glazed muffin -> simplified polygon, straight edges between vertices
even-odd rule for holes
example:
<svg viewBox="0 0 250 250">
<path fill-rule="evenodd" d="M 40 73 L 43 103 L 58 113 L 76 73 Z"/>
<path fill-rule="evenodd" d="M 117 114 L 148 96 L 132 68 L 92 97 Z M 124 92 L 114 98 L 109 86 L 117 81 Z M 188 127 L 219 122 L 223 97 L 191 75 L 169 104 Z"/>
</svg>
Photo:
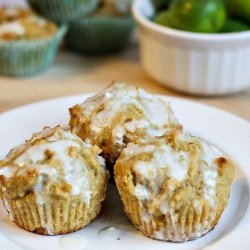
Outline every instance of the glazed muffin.
<svg viewBox="0 0 250 250">
<path fill-rule="evenodd" d="M 40 39 L 47 38 L 52 36 L 56 33 L 57 29 L 56 24 L 50 21 L 36 15 L 29 10 L 18 8 L 9 7 L 11 8 L 0 8 L 0 39 L 9 41 L 13 40 L 28 39 Z"/>
<path fill-rule="evenodd" d="M 129 41 L 135 25 L 130 9 L 132 0 L 102 0 L 99 5 L 97 9 L 91 14 L 87 16 L 81 16 L 77 19 L 71 21 L 70 24 L 69 31 L 66 37 L 66 42 L 69 48 L 75 51 L 83 53 L 92 54 L 99 54 L 114 53 L 119 51 L 125 48 Z"/>
<path fill-rule="evenodd" d="M 123 203 L 125 211 L 132 224 L 146 236 L 155 239 L 176 242 L 181 242 L 196 239 L 207 233 L 217 225 L 222 213 L 227 205 L 230 192 L 230 188 L 234 175 L 234 168 L 232 164 L 219 149 L 199 138 L 183 132 L 179 129 L 168 133 L 163 137 L 145 143 L 135 144 L 131 143 L 122 153 L 114 167 L 115 177 L 115 181 Z"/>
<path fill-rule="evenodd" d="M 16 76 L 20 76 L 31 75 L 42 71 L 48 68 L 52 64 L 57 50 L 66 32 L 67 28 L 65 25 L 58 26 L 54 23 L 37 15 L 31 11 L 26 9 L 10 7 L 12 8 L 2 8 L 0 10 L 0 74 Z"/>
<path fill-rule="evenodd" d="M 22 8 L 17 6 L 18 7 L 13 7 L 7 6 L 9 7 L 0 6 L 0 24 L 4 23 L 5 22 L 9 22 L 17 20 L 15 19 L 26 17 L 33 14 L 33 12 L 29 9 Z"/>
<path fill-rule="evenodd" d="M 99 214 L 103 200 L 105 199 L 108 176 L 104 159 L 98 155 L 100 151 L 98 147 L 94 147 L 84 142 L 77 136 L 58 126 L 54 128 L 46 128 L 40 133 L 35 134 L 23 144 L 11 150 L 9 154 L 0 163 L 0 186 L 3 203 L 9 214 L 10 219 L 14 221 L 17 225 L 29 231 L 41 234 L 55 235 L 68 233 L 76 231 L 86 226 Z"/>
<path fill-rule="evenodd" d="M 111 84 L 107 89 L 88 99 L 80 105 L 76 105 L 70 109 L 71 118 L 70 123 L 71 130 L 84 140 L 93 145 L 98 145 L 102 150 L 103 155 L 109 163 L 113 164 L 120 154 L 123 148 L 125 148 L 129 142 L 142 141 L 157 136 L 161 136 L 169 130 L 179 125 L 172 112 L 170 105 L 139 88 L 123 83 Z"/>
</svg>

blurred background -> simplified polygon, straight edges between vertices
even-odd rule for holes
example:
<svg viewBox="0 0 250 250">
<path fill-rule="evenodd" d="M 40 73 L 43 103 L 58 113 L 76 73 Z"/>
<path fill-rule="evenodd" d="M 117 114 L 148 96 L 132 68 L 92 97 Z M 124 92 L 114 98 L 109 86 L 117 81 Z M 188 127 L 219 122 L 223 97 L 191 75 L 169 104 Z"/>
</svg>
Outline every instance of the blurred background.
<svg viewBox="0 0 250 250">
<path fill-rule="evenodd" d="M 2 0 L 0 1 L 1 5 L 5 5 L 3 4 L 8 5 L 17 6 L 15 5 L 23 6 L 27 6 L 27 4 L 25 0 Z"/>
<path fill-rule="evenodd" d="M 113 81 L 125 81 L 144 88 L 148 91 L 172 96 L 183 97 L 224 109 L 250 121 L 250 92 L 249 88 L 250 80 L 250 31 L 236 32 L 226 34 L 212 34 L 204 35 L 200 33 L 188 32 L 188 27 L 174 29 L 167 21 L 168 12 L 160 16 L 161 12 L 157 12 L 152 6 L 152 0 L 137 0 L 134 6 L 134 27 L 137 23 L 137 28 L 131 32 L 133 34 L 126 45 L 124 36 L 119 35 L 119 42 L 114 43 L 115 45 L 124 43 L 124 49 L 117 48 L 117 53 L 91 53 L 92 46 L 83 47 L 76 42 L 77 39 L 68 39 L 67 48 L 64 42 L 55 57 L 54 62 L 42 73 L 22 76 L 13 76 L 6 74 L 0 75 L 0 112 L 31 102 L 55 97 L 99 91 Z M 28 6 L 25 0 L 0 0 L 0 5 L 15 6 Z M 126 27 L 126 33 L 130 34 L 130 20 L 126 24 L 120 23 L 118 27 Z M 70 35 L 77 32 L 70 28 Z M 100 36 L 104 37 L 109 33 L 105 33 Z M 76 31 L 80 23 L 76 23 Z M 105 47 L 111 46 L 110 41 Z M 55 19 L 61 25 L 61 20 Z M 103 44 L 105 39 L 99 39 Z M 113 28 L 113 33 L 118 30 Z M 96 44 L 92 41 L 89 45 Z M 157 0 L 153 0 L 157 5 Z"/>
</svg>

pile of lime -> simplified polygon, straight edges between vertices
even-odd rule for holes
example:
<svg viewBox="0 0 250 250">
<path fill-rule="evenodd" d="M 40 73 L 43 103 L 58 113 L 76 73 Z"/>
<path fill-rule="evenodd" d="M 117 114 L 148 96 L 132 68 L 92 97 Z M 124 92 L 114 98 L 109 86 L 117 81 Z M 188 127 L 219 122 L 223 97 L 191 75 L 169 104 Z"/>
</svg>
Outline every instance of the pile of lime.
<svg viewBox="0 0 250 250">
<path fill-rule="evenodd" d="M 176 29 L 193 32 L 210 33 L 219 33 L 236 32 L 245 31 L 250 29 L 250 0 L 152 0 L 157 8 L 157 13 L 154 19 L 155 22 L 161 25 Z"/>
</svg>

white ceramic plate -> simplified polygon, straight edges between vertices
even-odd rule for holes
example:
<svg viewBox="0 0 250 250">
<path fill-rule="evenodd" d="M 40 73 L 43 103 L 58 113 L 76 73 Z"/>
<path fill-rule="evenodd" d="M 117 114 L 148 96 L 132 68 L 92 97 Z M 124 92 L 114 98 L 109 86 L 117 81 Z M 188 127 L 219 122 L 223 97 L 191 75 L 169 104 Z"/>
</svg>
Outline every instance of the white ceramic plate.
<svg viewBox="0 0 250 250">
<path fill-rule="evenodd" d="M 10 221 L 4 208 L 0 204 L 0 248 L 9 250 L 22 249 L 47 249 L 93 250 L 120 249 L 146 250 L 169 249 L 174 250 L 188 249 L 192 250 L 201 249 L 219 249 L 246 250 L 250 249 L 250 218 L 249 197 L 250 165 L 250 126 L 248 122 L 220 110 L 203 105 L 181 99 L 161 96 L 164 99 L 171 102 L 174 112 L 186 129 L 206 139 L 224 150 L 236 162 L 236 176 L 232 188 L 229 203 L 218 224 L 215 229 L 205 236 L 194 241 L 183 243 L 172 243 L 157 241 L 144 237 L 130 225 L 123 212 L 122 207 L 114 186 L 109 186 L 108 197 L 100 215 L 94 222 L 84 229 L 72 234 L 61 236 L 42 236 L 30 233 L 18 227 Z M 22 142 L 34 132 L 39 131 L 46 125 L 53 126 L 60 124 L 66 126 L 69 120 L 68 107 L 81 102 L 90 95 L 83 95 L 57 99 L 36 103 L 7 112 L 0 115 L 0 158 L 4 157 L 12 147 Z M 111 228 L 100 233 L 102 229 L 107 227 Z"/>
</svg>

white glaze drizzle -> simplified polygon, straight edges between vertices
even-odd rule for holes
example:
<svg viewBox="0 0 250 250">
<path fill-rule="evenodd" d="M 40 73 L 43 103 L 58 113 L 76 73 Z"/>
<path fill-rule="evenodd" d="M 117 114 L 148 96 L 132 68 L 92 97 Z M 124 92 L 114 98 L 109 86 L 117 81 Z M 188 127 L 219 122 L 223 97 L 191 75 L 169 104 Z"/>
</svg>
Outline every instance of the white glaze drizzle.
<svg viewBox="0 0 250 250">
<path fill-rule="evenodd" d="M 119 237 L 121 233 L 120 229 L 117 228 L 112 226 L 108 226 L 110 227 L 106 227 L 100 230 L 99 229 L 98 236 L 100 238 L 106 240 L 117 240 Z"/>
<path fill-rule="evenodd" d="M 11 17 L 16 16 L 19 14 L 19 10 L 15 8 L 12 7 L 8 7 L 4 9 L 4 12 L 7 17 Z"/>
<path fill-rule="evenodd" d="M 9 33 L 11 34 L 20 35 L 20 36 L 25 34 L 26 31 L 25 30 L 21 23 L 18 21 L 11 21 L 13 22 L 4 23 L 0 25 L 0 36 L 4 35 L 5 34 L 9 34 Z"/>
<path fill-rule="evenodd" d="M 88 177 L 88 171 L 85 164 L 82 160 L 69 156 L 69 148 L 73 148 L 80 149 L 80 147 L 85 147 L 90 148 L 91 146 L 81 141 L 76 135 L 63 131 L 64 139 L 60 139 L 60 135 L 56 133 L 49 136 L 51 129 L 46 129 L 41 133 L 35 135 L 33 139 L 45 137 L 46 141 L 40 144 L 36 144 L 29 147 L 17 158 L 14 161 L 13 166 L 6 166 L 0 169 L 0 175 L 10 178 L 15 175 L 18 176 L 25 175 L 28 171 L 35 170 L 39 172 L 39 178 L 34 188 L 34 192 L 36 195 L 37 203 L 41 205 L 44 204 L 46 196 L 46 188 L 50 188 L 44 186 L 44 178 L 49 178 L 49 184 L 51 185 L 56 181 L 58 174 L 57 169 L 52 166 L 43 164 L 45 157 L 45 153 L 47 150 L 51 153 L 53 158 L 59 161 L 60 167 L 63 171 L 63 177 L 66 183 L 70 184 L 72 188 L 70 193 L 73 195 L 77 195 L 82 194 L 81 199 L 88 205 L 89 205 L 92 193 L 89 186 Z M 28 145 L 24 144 L 14 149 L 5 159 L 12 158 L 17 150 L 25 149 Z M 105 166 L 105 161 L 103 157 L 97 155 L 97 159 L 101 166 Z"/>
<path fill-rule="evenodd" d="M 114 140 L 114 144 L 123 144 L 122 136 L 124 136 L 127 132 L 132 133 L 136 131 L 136 129 L 144 130 L 147 135 L 152 137 L 159 136 L 165 133 L 170 124 L 177 123 L 170 108 L 167 103 L 145 92 L 144 90 L 136 88 L 123 83 L 113 85 L 104 91 L 87 100 L 81 105 L 86 116 L 92 117 L 91 119 L 90 132 L 91 136 L 96 135 L 98 138 L 98 134 L 102 133 L 103 129 L 111 125 L 113 120 L 119 112 L 123 110 L 125 105 L 134 105 L 143 115 L 143 119 L 135 120 L 114 126 L 112 133 Z M 92 115 L 93 111 L 101 106 L 104 107 L 96 115 Z M 87 139 L 91 142 L 91 137 Z"/>
<path fill-rule="evenodd" d="M 156 194 L 159 188 L 166 177 L 163 173 L 162 176 L 160 173 L 165 170 L 167 171 L 167 175 L 174 180 L 180 181 L 184 180 L 187 174 L 189 165 L 189 154 L 185 152 L 175 152 L 170 145 L 165 145 L 163 144 L 154 151 L 152 159 L 149 161 L 141 161 L 137 162 L 134 168 L 135 173 L 141 178 L 145 179 L 150 181 L 150 188 L 152 188 L 154 194 Z M 143 197 L 149 197 L 149 195 L 146 195 L 146 191 L 141 189 L 142 188 L 137 189 L 137 183 L 136 188 L 136 194 L 139 200 Z M 139 194 L 139 190 L 142 190 L 142 194 Z"/>
<path fill-rule="evenodd" d="M 223 153 L 218 149 L 212 145 L 204 141 L 201 141 L 201 146 L 200 150 L 201 155 L 201 159 L 203 162 L 203 166 L 202 170 L 205 187 L 204 185 L 204 198 L 209 201 L 209 202 L 213 207 L 215 204 L 216 188 L 216 184 L 218 173 L 218 167 L 215 161 L 217 159 L 221 157 L 223 157 Z"/>
<path fill-rule="evenodd" d="M 80 234 L 71 234 L 63 236 L 62 236 L 59 241 L 60 248 L 64 250 L 83 250 L 89 245 L 89 241 L 87 238 Z"/>
</svg>

